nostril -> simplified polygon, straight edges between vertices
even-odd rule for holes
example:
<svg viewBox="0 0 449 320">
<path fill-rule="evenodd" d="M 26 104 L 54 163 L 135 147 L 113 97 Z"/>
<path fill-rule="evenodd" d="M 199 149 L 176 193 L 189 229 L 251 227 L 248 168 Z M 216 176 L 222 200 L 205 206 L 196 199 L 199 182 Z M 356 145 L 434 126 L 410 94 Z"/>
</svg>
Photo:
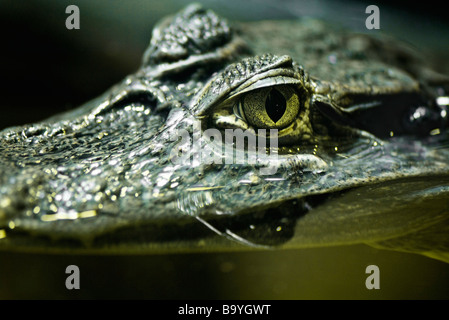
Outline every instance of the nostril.
<svg viewBox="0 0 449 320">
<path fill-rule="evenodd" d="M 146 106 L 150 106 L 152 110 L 156 107 L 157 103 L 157 101 L 153 95 L 151 93 L 143 91 L 140 91 L 136 92 L 132 92 L 128 94 L 122 98 L 114 102 L 111 109 L 120 109 L 133 104 L 138 104 Z"/>
<path fill-rule="evenodd" d="M 27 138 L 33 137 L 36 136 L 40 136 L 44 135 L 47 131 L 47 128 L 43 127 L 40 127 L 32 126 L 24 130 L 24 132 Z"/>
</svg>

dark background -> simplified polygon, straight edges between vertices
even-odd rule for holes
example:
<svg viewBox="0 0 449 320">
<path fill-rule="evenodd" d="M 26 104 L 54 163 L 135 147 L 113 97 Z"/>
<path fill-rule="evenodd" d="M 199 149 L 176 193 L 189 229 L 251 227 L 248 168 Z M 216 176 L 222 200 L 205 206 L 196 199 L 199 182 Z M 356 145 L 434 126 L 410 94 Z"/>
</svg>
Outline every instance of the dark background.
<svg viewBox="0 0 449 320">
<path fill-rule="evenodd" d="M 0 128 L 38 121 L 56 113 L 73 108 L 101 94 L 111 86 L 139 67 L 142 55 L 150 39 L 152 27 L 163 16 L 174 13 L 185 6 L 189 2 L 177 0 L 156 1 L 136 0 L 119 1 L 115 0 L 28 0 L 22 1 L 0 0 L 1 71 Z M 449 25 L 445 10 L 438 2 L 378 1 L 373 2 L 361 1 L 292 0 L 284 1 L 216 1 L 201 1 L 206 6 L 231 20 L 249 20 L 291 18 L 309 15 L 340 23 L 361 32 L 368 32 L 365 27 L 365 9 L 368 4 L 375 4 L 380 8 L 381 31 L 368 31 L 392 33 L 422 49 L 432 48 L 435 52 L 445 56 L 449 47 Z M 73 3 L 80 8 L 81 30 L 69 30 L 64 26 L 67 15 L 64 8 Z"/>
</svg>

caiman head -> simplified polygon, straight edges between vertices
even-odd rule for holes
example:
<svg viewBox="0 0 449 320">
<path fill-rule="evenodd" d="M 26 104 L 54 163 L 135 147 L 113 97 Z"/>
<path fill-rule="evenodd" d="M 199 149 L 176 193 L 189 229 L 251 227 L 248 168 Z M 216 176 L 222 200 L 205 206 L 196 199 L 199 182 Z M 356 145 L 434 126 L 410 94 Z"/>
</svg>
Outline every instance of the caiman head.
<svg viewBox="0 0 449 320">
<path fill-rule="evenodd" d="M 154 28 L 150 44 L 144 55 L 141 68 L 98 98 L 70 112 L 56 116 L 40 123 L 6 129 L 0 133 L 0 248 L 121 252 L 148 252 L 174 250 L 263 247 L 301 247 L 366 242 L 433 255 L 444 259 L 449 243 L 440 230 L 448 230 L 448 212 L 449 150 L 443 126 L 429 128 L 440 134 L 423 136 L 405 135 L 386 139 L 364 127 L 357 126 L 347 111 L 352 106 L 334 106 L 338 86 L 312 77 L 297 58 L 288 53 L 256 52 L 245 38 L 245 28 L 232 28 L 225 19 L 197 5 L 191 5 L 176 15 L 163 20 Z M 384 107 L 372 120 L 379 121 L 390 115 Z M 415 243 L 414 235 L 422 239 L 422 232 L 429 232 L 426 241 Z M 420 107 L 430 111 L 435 105 L 430 103 Z M 445 122 L 442 108 L 438 124 Z M 368 96 L 366 88 L 356 94 Z"/>
</svg>

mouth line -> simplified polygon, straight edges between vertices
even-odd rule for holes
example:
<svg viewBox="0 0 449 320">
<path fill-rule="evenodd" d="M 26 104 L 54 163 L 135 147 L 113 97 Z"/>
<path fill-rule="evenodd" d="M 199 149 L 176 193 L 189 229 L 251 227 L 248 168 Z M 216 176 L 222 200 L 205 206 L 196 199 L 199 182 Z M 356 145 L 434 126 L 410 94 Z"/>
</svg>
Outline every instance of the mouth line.
<svg viewBox="0 0 449 320">
<path fill-rule="evenodd" d="M 291 239 L 294 235 L 294 229 L 297 220 L 303 216 L 320 203 L 344 191 L 334 192 L 287 200 L 272 206 L 246 209 L 234 214 L 205 214 L 200 217 L 180 215 L 178 219 L 163 219 L 159 220 L 135 222 L 123 227 L 119 227 L 104 233 L 95 235 L 90 234 L 75 236 L 41 234 L 36 232 L 19 228 L 1 230 L 7 231 L 0 240 L 0 249 L 12 247 L 19 251 L 52 253 L 107 254 L 149 253 L 208 250 L 227 250 L 235 248 L 249 249 L 266 248 L 276 248 Z"/>
<path fill-rule="evenodd" d="M 0 243 L 0 250 L 11 248 L 21 251 L 29 252 L 92 254 L 159 254 L 183 252 L 226 251 L 282 248 L 297 241 L 298 233 L 309 225 L 310 221 L 316 225 L 318 220 L 312 214 L 320 212 L 320 214 L 349 197 L 360 206 L 366 201 L 355 194 L 361 192 L 371 199 L 380 191 L 390 193 L 390 187 L 398 186 L 400 201 L 415 203 L 411 200 L 441 197 L 440 192 L 447 192 L 447 175 L 443 179 L 439 174 L 427 177 L 400 178 L 337 189 L 281 200 L 265 205 L 256 206 L 231 213 L 217 214 L 213 206 L 199 215 L 190 215 L 182 214 L 165 218 L 134 221 L 110 228 L 107 232 L 92 232 L 70 236 L 61 232 L 57 235 L 16 228 L 10 230 L 5 227 Z M 328 212 L 330 216 L 325 223 L 340 223 L 343 216 Z M 402 190 L 401 185 L 409 185 L 417 190 Z M 365 214 L 358 211 L 352 215 L 365 219 Z M 377 205 L 370 210 L 377 210 Z M 344 229 L 343 233 L 352 231 Z"/>
</svg>

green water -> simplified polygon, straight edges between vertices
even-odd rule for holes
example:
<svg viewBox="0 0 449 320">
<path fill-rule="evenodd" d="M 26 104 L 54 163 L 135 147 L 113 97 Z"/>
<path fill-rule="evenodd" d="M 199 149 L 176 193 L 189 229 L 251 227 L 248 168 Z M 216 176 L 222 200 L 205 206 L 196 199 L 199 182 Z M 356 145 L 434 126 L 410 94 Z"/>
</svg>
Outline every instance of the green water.
<svg viewBox="0 0 449 320">
<path fill-rule="evenodd" d="M 146 256 L 88 256 L 42 255 L 15 253 L 0 253 L 0 299 L 90 299 L 99 298 L 122 299 L 126 298 L 147 299 L 449 299 L 449 265 L 441 262 L 416 255 L 375 249 L 364 245 L 354 245 L 311 249 L 256 252 L 154 255 Z M 80 290 L 67 290 L 64 284 L 66 279 L 65 268 L 73 263 L 80 268 Z M 365 280 L 369 275 L 365 273 L 366 266 L 376 264 L 380 271 L 380 289 L 367 290 Z"/>
</svg>

